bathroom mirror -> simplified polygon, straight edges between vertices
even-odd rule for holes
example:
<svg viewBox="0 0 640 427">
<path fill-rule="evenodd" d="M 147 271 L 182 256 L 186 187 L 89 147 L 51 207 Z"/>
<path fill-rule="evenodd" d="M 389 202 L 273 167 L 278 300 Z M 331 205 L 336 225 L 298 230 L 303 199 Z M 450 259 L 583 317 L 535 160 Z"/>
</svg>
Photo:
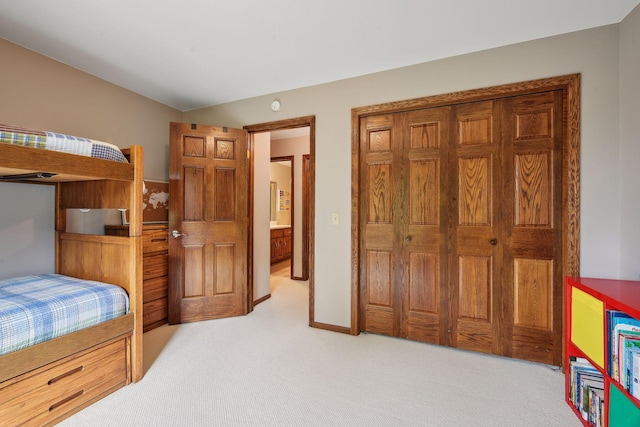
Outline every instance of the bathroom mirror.
<svg viewBox="0 0 640 427">
<path fill-rule="evenodd" d="M 273 181 L 270 181 L 270 221 L 276 221 L 276 207 L 278 202 L 277 201 L 277 183 Z"/>
</svg>

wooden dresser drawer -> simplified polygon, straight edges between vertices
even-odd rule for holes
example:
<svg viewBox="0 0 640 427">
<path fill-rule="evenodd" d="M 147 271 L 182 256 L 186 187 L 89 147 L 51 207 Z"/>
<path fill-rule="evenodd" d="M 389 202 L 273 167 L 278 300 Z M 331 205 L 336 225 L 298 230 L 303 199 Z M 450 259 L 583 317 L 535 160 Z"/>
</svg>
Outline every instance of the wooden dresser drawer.
<svg viewBox="0 0 640 427">
<path fill-rule="evenodd" d="M 29 425 L 41 425 L 52 422 L 68 412 L 74 411 L 123 386 L 128 383 L 128 370 L 126 358 L 126 339 L 123 338 L 89 351 L 73 359 L 69 357 L 3 383 L 0 389 L 0 426 Z"/>
<path fill-rule="evenodd" d="M 284 233 L 283 234 L 283 229 L 271 229 L 270 231 L 271 235 L 271 239 L 281 237 L 283 237 Z"/>
<path fill-rule="evenodd" d="M 156 299 L 144 304 L 143 313 L 144 313 L 143 317 L 144 331 L 145 332 L 163 324 L 167 323 L 168 313 L 167 297 L 162 297 L 164 298 Z"/>
<path fill-rule="evenodd" d="M 159 255 L 151 256 L 143 258 L 143 280 L 146 281 L 154 278 L 168 275 L 168 254 L 161 254 Z"/>
<path fill-rule="evenodd" d="M 145 255 L 155 252 L 168 251 L 168 232 L 166 228 L 162 229 L 156 230 L 155 229 L 147 230 L 143 229 L 142 238 L 143 236 L 143 252 Z"/>
<path fill-rule="evenodd" d="M 168 278 L 166 275 L 143 281 L 143 302 L 146 303 L 157 299 L 164 298 L 168 297 Z"/>
<path fill-rule="evenodd" d="M 143 268 L 143 296 L 144 300 L 143 313 L 143 323 L 145 332 L 166 323 L 167 303 L 168 251 L 169 236 L 168 231 L 168 224 L 162 223 L 142 224 L 143 256 L 142 262 Z M 129 236 L 129 225 L 106 225 L 105 234 L 112 235 Z"/>
</svg>

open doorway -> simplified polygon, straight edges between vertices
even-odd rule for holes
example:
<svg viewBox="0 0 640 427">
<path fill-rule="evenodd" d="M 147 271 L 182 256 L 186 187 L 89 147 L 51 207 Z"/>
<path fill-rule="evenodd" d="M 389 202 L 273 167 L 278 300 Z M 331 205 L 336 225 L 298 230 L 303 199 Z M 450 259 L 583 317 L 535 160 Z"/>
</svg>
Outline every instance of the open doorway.
<svg viewBox="0 0 640 427">
<path fill-rule="evenodd" d="M 279 282 L 278 278 L 284 276 L 294 280 L 307 280 L 294 274 L 294 270 L 301 270 L 302 259 L 300 250 L 294 251 L 294 243 L 299 240 L 300 227 L 296 227 L 296 191 L 304 177 L 296 179 L 295 168 L 295 155 L 272 157 L 269 170 L 270 174 L 270 255 L 271 274 L 270 289 L 272 293 Z M 303 132 L 298 136 L 294 133 L 283 131 L 275 132 L 270 134 L 270 153 L 277 152 L 282 139 L 296 138 L 298 143 L 303 143 L 302 152 L 309 150 L 305 137 L 309 137 L 304 132 L 304 127 Z M 284 152 L 292 152 L 285 148 Z"/>
<path fill-rule="evenodd" d="M 314 117 L 299 118 L 244 127 L 249 133 L 253 194 L 251 198 L 253 218 L 250 244 L 252 248 L 252 267 L 250 292 L 253 306 L 271 297 L 270 281 L 272 270 L 277 277 L 284 277 L 288 280 L 309 281 L 309 315 L 311 324 L 313 317 L 313 193 L 314 178 L 313 174 L 315 121 Z M 284 162 L 290 162 L 289 174 L 291 186 L 278 183 L 272 178 L 269 170 L 272 158 L 280 165 Z M 275 229 L 279 234 L 272 239 L 271 231 Z M 278 218 L 274 213 L 280 213 L 282 218 Z M 289 225 L 287 216 L 291 218 Z M 291 255 L 286 254 L 290 249 Z"/>
</svg>

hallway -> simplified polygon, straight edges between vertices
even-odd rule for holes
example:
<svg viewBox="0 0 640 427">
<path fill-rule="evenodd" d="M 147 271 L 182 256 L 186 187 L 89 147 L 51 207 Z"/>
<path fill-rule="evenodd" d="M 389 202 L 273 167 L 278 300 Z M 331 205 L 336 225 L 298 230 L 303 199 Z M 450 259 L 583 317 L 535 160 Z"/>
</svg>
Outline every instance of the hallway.
<svg viewBox="0 0 640 427">
<path fill-rule="evenodd" d="M 271 293 L 283 279 L 290 279 L 291 258 L 271 265 L 270 270 L 270 287 Z"/>
</svg>

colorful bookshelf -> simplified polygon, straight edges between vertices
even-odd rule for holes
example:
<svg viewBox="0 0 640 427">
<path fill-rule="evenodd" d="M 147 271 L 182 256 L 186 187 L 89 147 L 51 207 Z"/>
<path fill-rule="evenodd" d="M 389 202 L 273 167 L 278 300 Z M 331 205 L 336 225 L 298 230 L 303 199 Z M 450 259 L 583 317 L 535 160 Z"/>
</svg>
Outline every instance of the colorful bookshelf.
<svg viewBox="0 0 640 427">
<path fill-rule="evenodd" d="M 567 277 L 565 281 L 565 400 L 585 426 L 613 427 L 640 426 L 640 281 L 631 281 Z M 634 368 L 636 373 L 634 384 Z M 638 360 L 637 366 L 633 365 Z"/>
</svg>

